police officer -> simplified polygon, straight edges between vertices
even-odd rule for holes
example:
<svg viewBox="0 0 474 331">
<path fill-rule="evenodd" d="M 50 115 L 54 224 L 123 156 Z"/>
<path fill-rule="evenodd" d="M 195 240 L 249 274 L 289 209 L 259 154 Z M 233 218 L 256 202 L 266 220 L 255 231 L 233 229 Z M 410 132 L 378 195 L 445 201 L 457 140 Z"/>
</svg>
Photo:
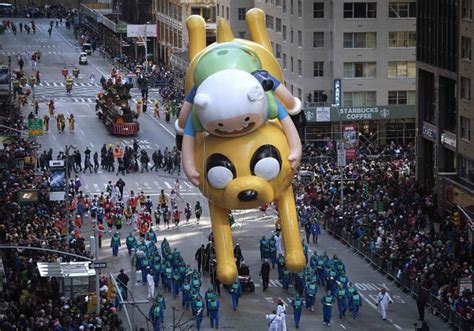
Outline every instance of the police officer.
<svg viewBox="0 0 474 331">
<path fill-rule="evenodd" d="M 154 328 L 155 331 L 162 331 L 161 326 L 163 322 L 163 313 L 162 308 L 158 303 L 157 305 L 156 303 L 151 306 L 150 310 L 149 317 L 153 322 Z"/>
<path fill-rule="evenodd" d="M 203 304 L 202 299 L 198 293 L 197 293 L 193 295 L 192 300 L 192 307 L 193 315 L 195 316 L 196 324 L 196 330 L 200 331 L 200 327 L 203 319 Z"/>
<path fill-rule="evenodd" d="M 296 293 L 295 298 L 292 300 L 291 305 L 293 308 L 294 316 L 294 320 L 296 329 L 299 329 L 299 324 L 300 322 L 302 309 L 303 305 L 303 301 L 298 293 Z"/>
<path fill-rule="evenodd" d="M 332 296 L 330 291 L 328 290 L 326 295 L 325 295 L 321 298 L 321 302 L 323 306 L 323 324 L 328 326 L 332 325 L 329 323 L 331 322 L 332 314 L 332 307 L 334 299 L 334 297 Z"/>
<path fill-rule="evenodd" d="M 111 239 L 110 247 L 112 248 L 113 256 L 118 256 L 118 250 L 121 245 L 121 241 L 120 237 L 119 232 L 115 232 Z"/>
<path fill-rule="evenodd" d="M 314 311 L 315 298 L 317 293 L 317 286 L 315 282 L 311 282 L 307 284 L 305 288 L 305 293 L 306 309 L 313 311 Z"/>
<path fill-rule="evenodd" d="M 215 298 L 213 298 L 209 303 L 210 320 L 211 328 L 215 328 L 218 329 L 219 321 L 219 313 L 220 305 L 219 301 Z"/>
<path fill-rule="evenodd" d="M 231 285 L 230 290 L 232 297 L 232 306 L 234 311 L 236 311 L 238 307 L 239 297 L 240 299 L 241 293 L 241 287 L 240 282 L 237 278 Z"/>
<path fill-rule="evenodd" d="M 216 294 L 214 291 L 212 286 L 209 286 L 209 287 L 205 294 L 206 305 L 207 315 L 208 316 L 210 315 L 209 304 L 210 302 L 216 298 Z"/>
<path fill-rule="evenodd" d="M 352 313 L 353 318 L 356 320 L 358 319 L 358 315 L 359 309 L 362 305 L 362 302 L 360 294 L 354 289 L 355 290 L 352 295 L 351 298 L 349 306 Z"/>
</svg>

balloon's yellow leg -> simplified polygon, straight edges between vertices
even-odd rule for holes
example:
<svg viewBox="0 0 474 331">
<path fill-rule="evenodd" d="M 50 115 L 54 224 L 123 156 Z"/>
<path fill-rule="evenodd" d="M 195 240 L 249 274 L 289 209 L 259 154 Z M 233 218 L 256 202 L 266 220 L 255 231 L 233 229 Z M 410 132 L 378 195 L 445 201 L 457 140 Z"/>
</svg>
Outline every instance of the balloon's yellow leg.
<svg viewBox="0 0 474 331">
<path fill-rule="evenodd" d="M 281 229 L 283 237 L 285 250 L 285 267 L 292 272 L 299 272 L 304 269 L 306 262 L 303 251 L 300 233 L 298 225 L 298 220 L 295 206 L 295 202 L 292 188 L 290 185 L 284 192 L 277 202 L 280 220 Z"/>
<path fill-rule="evenodd" d="M 228 210 L 224 209 L 209 202 L 210 215 L 217 259 L 217 276 L 220 282 L 229 285 L 233 283 L 237 277 L 237 269 L 233 252 L 233 244 L 230 226 L 228 220 Z"/>
</svg>

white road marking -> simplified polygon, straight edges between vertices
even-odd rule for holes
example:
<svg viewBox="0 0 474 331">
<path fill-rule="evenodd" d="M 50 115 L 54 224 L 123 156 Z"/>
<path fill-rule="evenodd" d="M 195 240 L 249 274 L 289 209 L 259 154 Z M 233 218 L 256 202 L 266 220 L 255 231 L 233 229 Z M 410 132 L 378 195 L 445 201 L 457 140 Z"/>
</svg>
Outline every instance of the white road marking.
<svg viewBox="0 0 474 331">
<path fill-rule="evenodd" d="M 86 136 L 83 130 L 81 129 L 79 129 L 80 133 L 84 135 L 85 136 Z"/>
<path fill-rule="evenodd" d="M 164 183 L 168 189 L 172 189 L 172 187 L 166 180 Z"/>
<path fill-rule="evenodd" d="M 58 86 L 56 82 L 53 82 L 54 86 L 57 87 Z"/>
<path fill-rule="evenodd" d="M 94 145 L 91 141 L 90 143 L 91 147 L 94 148 L 96 147 Z"/>
<path fill-rule="evenodd" d="M 149 113 L 146 114 L 157 123 L 167 132 L 174 138 L 176 137 L 176 135 L 160 122 Z"/>
<path fill-rule="evenodd" d="M 379 312 L 378 308 L 375 304 L 364 295 L 359 292 L 360 295 L 366 303 L 368 303 L 372 308 L 378 312 Z M 400 330 L 402 330 L 402 329 L 399 325 L 395 324 L 393 320 L 391 319 L 387 319 L 387 321 L 393 325 L 396 328 Z"/>
<path fill-rule="evenodd" d="M 346 327 L 342 324 L 340 324 L 341 328 L 346 329 Z"/>
</svg>

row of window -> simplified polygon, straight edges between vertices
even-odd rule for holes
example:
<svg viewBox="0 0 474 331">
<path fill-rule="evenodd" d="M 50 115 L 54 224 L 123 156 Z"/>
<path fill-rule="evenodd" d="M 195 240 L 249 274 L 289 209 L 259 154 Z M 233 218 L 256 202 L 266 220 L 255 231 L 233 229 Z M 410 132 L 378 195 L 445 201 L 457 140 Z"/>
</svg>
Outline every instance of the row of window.
<svg viewBox="0 0 474 331">
<path fill-rule="evenodd" d="M 473 14 L 474 0 L 462 0 L 461 15 L 461 17 L 465 20 L 472 20 L 473 16 Z"/>
<path fill-rule="evenodd" d="M 344 18 L 348 19 L 367 18 L 377 18 L 377 2 L 348 2 L 344 4 Z M 389 1 L 388 17 L 393 18 L 416 18 L 416 1 Z M 265 0 L 266 3 L 270 3 L 282 8 L 283 13 L 287 13 L 289 6 L 290 15 L 295 15 L 295 2 L 296 4 L 296 13 L 299 17 L 303 17 L 303 0 L 289 0 L 289 5 L 287 0 Z M 313 2 L 313 18 L 324 18 L 325 13 L 324 2 L 321 0 Z"/>
<path fill-rule="evenodd" d="M 347 79 L 354 78 L 376 78 L 377 75 L 376 70 L 376 62 L 346 62 L 344 65 L 343 77 Z M 388 61 L 388 78 L 416 78 L 416 61 Z M 313 77 L 324 77 L 324 61 L 313 61 Z M 287 69 L 287 56 L 281 52 L 281 45 L 277 44 L 275 46 L 275 54 L 278 59 L 282 59 L 283 69 Z M 297 60 L 298 66 L 298 75 L 303 76 L 303 65 L 301 60 Z M 290 71 L 294 73 L 294 58 L 290 56 Z"/>
<path fill-rule="evenodd" d="M 343 47 L 351 49 L 354 48 L 377 48 L 376 32 L 359 32 L 357 33 L 344 33 L 343 38 Z M 416 32 L 406 31 L 398 31 L 396 32 L 389 32 L 389 43 L 388 48 L 416 48 Z M 324 46 L 325 32 L 313 32 L 313 47 L 318 48 L 323 48 Z M 282 32 L 282 39 L 287 42 L 287 29 L 286 25 L 281 25 L 281 19 L 276 18 L 275 23 L 275 32 Z M 297 33 L 297 43 L 299 47 L 303 47 L 303 36 L 302 31 L 298 30 Z M 273 22 L 273 17 L 267 15 L 266 25 L 268 29 L 273 30 L 274 27 Z M 290 30 L 290 43 L 294 44 L 295 33 L 292 27 Z"/>
<path fill-rule="evenodd" d="M 343 103 L 345 107 L 353 107 L 372 106 L 376 106 L 376 91 L 363 91 L 359 92 L 343 92 Z M 416 91 L 388 91 L 388 105 L 416 105 Z M 312 96 L 312 102 L 319 103 L 327 102 L 327 96 L 324 91 L 320 90 L 314 90 Z"/>
</svg>

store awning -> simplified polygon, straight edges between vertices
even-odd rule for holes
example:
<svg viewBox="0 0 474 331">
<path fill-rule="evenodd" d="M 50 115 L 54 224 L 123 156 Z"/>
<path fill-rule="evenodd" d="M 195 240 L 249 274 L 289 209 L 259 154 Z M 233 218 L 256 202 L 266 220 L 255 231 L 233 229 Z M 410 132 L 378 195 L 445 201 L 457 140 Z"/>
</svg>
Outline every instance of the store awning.
<svg viewBox="0 0 474 331">
<path fill-rule="evenodd" d="M 95 276 L 95 269 L 89 268 L 90 262 L 79 262 L 57 263 L 48 263 L 38 262 L 37 264 L 41 277 L 50 277 L 67 278 L 82 277 Z"/>
</svg>

